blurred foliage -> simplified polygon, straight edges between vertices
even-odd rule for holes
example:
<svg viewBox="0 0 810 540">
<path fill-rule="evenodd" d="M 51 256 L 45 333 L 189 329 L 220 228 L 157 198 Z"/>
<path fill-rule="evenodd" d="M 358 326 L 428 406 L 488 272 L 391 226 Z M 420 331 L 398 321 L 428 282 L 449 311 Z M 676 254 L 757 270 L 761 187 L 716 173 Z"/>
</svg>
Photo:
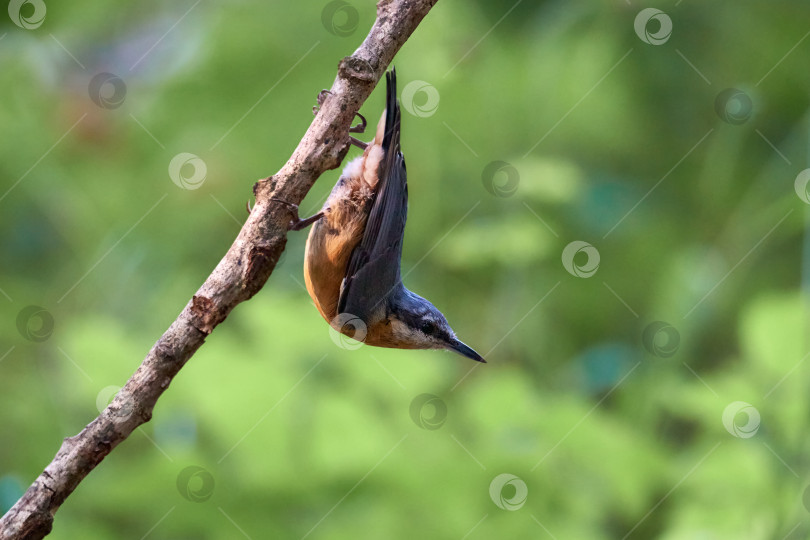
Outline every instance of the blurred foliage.
<svg viewBox="0 0 810 540">
<path fill-rule="evenodd" d="M 658 6 L 672 19 L 672 36 L 660 46 L 643 42 L 633 24 L 643 6 L 620 0 L 582 3 L 442 0 L 395 58 L 401 87 L 418 80 L 434 86 L 441 100 L 433 114 L 403 116 L 403 146 L 408 162 L 411 202 L 403 265 L 407 284 L 442 309 L 461 337 L 490 360 L 482 367 L 445 352 L 338 348 L 301 285 L 304 233 L 291 233 L 285 255 L 263 291 L 231 315 L 180 373 L 145 424 L 86 479 L 56 515 L 53 538 L 320 538 L 799 538 L 810 537 L 808 466 L 807 260 L 806 206 L 794 190 L 794 179 L 808 163 L 809 4 L 796 2 L 668 2 Z M 5 511 L 50 460 L 64 437 L 76 434 L 126 379 L 218 261 L 238 232 L 254 180 L 272 174 L 286 161 L 311 119 L 316 92 L 331 85 L 338 60 L 353 51 L 374 19 L 374 3 L 146 2 L 115 6 L 81 1 L 49 4 L 43 25 L 27 31 L 0 17 L 0 242 L 4 250 L 0 274 L 0 511 Z M 208 167 L 205 182 L 196 190 L 180 190 L 167 175 L 170 160 L 181 151 L 199 155 Z M 575 239 L 598 249 L 601 265 L 589 279 L 566 272 L 560 254 Z M 515 474 L 529 489 L 525 504 L 514 512 L 497 507 L 489 484 L 501 473 Z M 88 97 L 90 80 L 103 71 L 119 76 L 127 90 L 118 108 L 100 108 Z M 422 429 L 409 413 L 414 397 L 435 394 L 448 412 L 438 429 Z M 317 211 L 340 173 L 325 173 L 302 205 L 302 216 Z M 718 94 L 736 87 L 752 102 L 721 103 L 744 121 L 730 124 L 716 112 Z M 520 181 L 507 197 L 509 167 L 490 180 L 483 172 L 495 160 L 514 166 Z M 723 414 L 736 401 L 748 403 L 761 417 L 753 436 L 751 407 L 724 425 Z M 379 88 L 362 108 L 373 124 L 382 108 L 383 93 Z M 652 321 L 666 321 L 670 332 L 642 339 Z M 508 502 L 518 493 L 514 483 L 500 491 Z M 46 310 L 21 318 L 31 304 Z M 417 413 L 436 416 L 435 402 Z"/>
</svg>

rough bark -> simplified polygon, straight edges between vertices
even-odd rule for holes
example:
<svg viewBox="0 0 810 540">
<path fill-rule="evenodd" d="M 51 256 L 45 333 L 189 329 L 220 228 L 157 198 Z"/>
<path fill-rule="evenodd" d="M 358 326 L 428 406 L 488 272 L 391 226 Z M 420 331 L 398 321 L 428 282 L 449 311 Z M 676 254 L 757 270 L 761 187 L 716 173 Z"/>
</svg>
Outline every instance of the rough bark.
<svg viewBox="0 0 810 540">
<path fill-rule="evenodd" d="M 377 7 L 377 18 L 364 42 L 352 55 L 340 60 L 337 76 L 328 95 L 306 133 L 289 160 L 275 175 L 257 182 L 253 188 L 256 204 L 228 252 L 168 329 L 153 346 L 140 366 L 105 410 L 76 436 L 65 438 L 56 456 L 13 507 L 0 520 L 0 539 L 37 539 L 46 536 L 52 529 L 54 514 L 90 471 L 139 426 L 150 420 L 156 402 L 178 372 L 236 305 L 249 299 L 261 289 L 271 274 L 285 246 L 287 230 L 292 217 L 290 208 L 271 199 L 278 199 L 298 205 L 321 174 L 339 166 L 349 147 L 348 128 L 356 113 L 369 95 L 395 55 L 437 0 L 381 0 Z"/>
</svg>

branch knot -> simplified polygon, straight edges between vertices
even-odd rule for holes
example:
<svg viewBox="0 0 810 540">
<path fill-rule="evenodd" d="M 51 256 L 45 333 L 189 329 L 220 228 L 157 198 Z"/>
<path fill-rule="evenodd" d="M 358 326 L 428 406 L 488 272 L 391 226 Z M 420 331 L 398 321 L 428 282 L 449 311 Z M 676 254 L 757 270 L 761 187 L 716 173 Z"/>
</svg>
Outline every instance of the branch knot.
<svg viewBox="0 0 810 540">
<path fill-rule="evenodd" d="M 209 298 L 202 296 L 194 295 L 192 299 L 191 311 L 192 319 L 191 321 L 194 327 L 206 334 L 210 334 L 217 325 L 225 319 L 225 316 L 221 315 L 215 302 Z"/>
<path fill-rule="evenodd" d="M 339 64 L 339 68 L 338 72 L 340 77 L 346 79 L 353 79 L 366 84 L 370 84 L 377 80 L 375 70 L 369 62 L 361 58 L 354 56 L 347 56 L 342 59 Z"/>
</svg>

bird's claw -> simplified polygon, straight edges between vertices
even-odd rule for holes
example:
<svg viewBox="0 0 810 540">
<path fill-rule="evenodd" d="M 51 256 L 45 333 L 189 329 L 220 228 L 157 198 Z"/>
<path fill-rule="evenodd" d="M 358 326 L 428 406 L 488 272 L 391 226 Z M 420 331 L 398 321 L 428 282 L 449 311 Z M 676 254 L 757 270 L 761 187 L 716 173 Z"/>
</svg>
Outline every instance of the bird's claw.
<svg viewBox="0 0 810 540">
<path fill-rule="evenodd" d="M 317 105 L 313 107 L 313 113 L 315 116 L 325 101 L 327 96 L 331 94 L 331 91 L 324 89 L 319 92 L 319 93 L 316 99 L 317 101 Z"/>
<path fill-rule="evenodd" d="M 361 120 L 357 125 L 349 127 L 348 132 L 351 133 L 364 133 L 367 126 L 367 119 L 359 112 L 354 114 Z M 329 90 L 324 89 L 320 91 L 317 97 L 317 105 L 313 107 L 313 114 L 316 115 L 328 96 L 333 93 Z M 367 146 L 367 143 L 362 142 L 354 137 L 350 136 L 350 143 L 364 150 Z"/>
<path fill-rule="evenodd" d="M 367 125 L 367 122 L 364 116 L 358 112 L 354 114 L 360 118 L 361 123 L 356 125 L 357 126 L 350 127 L 348 131 L 351 133 L 364 133 Z"/>
</svg>

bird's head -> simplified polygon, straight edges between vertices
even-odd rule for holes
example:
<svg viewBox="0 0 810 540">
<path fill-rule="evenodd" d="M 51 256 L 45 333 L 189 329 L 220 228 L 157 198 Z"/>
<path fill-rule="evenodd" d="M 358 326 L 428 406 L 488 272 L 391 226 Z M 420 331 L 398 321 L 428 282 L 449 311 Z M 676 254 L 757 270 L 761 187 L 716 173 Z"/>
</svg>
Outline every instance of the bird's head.
<svg viewBox="0 0 810 540">
<path fill-rule="evenodd" d="M 458 339 L 443 314 L 429 301 L 411 292 L 406 290 L 406 294 L 401 296 L 395 306 L 391 320 L 393 336 L 399 348 L 424 349 L 444 349 L 449 350 L 476 361 L 486 363 L 485 359 L 474 350 Z"/>
</svg>

